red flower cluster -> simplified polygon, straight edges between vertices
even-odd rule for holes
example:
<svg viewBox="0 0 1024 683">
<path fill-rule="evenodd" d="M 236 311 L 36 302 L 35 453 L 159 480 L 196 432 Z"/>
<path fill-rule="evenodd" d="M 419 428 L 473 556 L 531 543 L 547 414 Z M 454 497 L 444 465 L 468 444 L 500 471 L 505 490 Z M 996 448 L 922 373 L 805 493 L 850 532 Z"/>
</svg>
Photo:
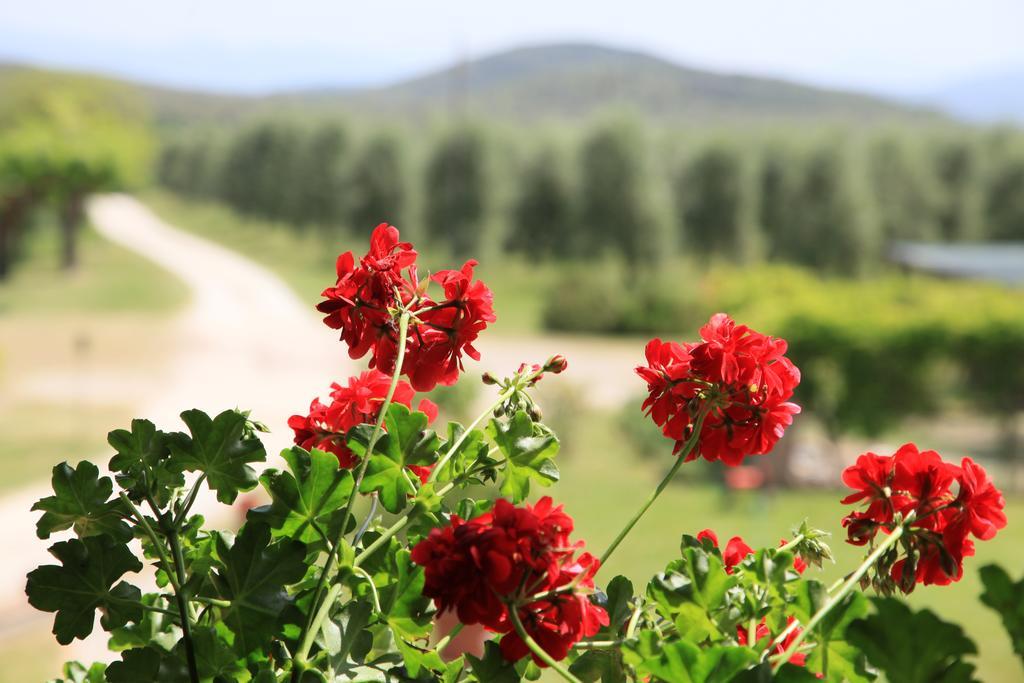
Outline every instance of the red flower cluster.
<svg viewBox="0 0 1024 683">
<path fill-rule="evenodd" d="M 337 280 L 335 286 L 325 289 L 318 310 L 326 315 L 324 322 L 330 327 L 339 330 L 352 358 L 360 358 L 371 352 L 370 366 L 391 375 L 397 359 L 398 327 L 395 311 L 400 307 L 411 306 L 413 315 L 408 336 L 406 356 L 401 370 L 417 391 L 428 391 L 438 384 L 454 384 L 461 369 L 463 353 L 478 361 L 480 356 L 473 344 L 480 332 L 495 319 L 492 293 L 481 281 L 473 281 L 473 271 L 476 261 L 467 261 L 461 270 L 440 271 L 429 278 L 443 287 L 444 299 L 433 301 L 425 293 L 428 283 L 419 281 L 415 265 L 417 254 L 410 243 L 401 242 L 397 228 L 381 223 L 372 233 L 369 252 L 356 263 L 352 251 L 341 254 L 337 260 Z"/>
<path fill-rule="evenodd" d="M 332 383 L 329 403 L 322 403 L 318 397 L 312 400 L 308 415 L 293 415 L 287 422 L 294 432 L 294 442 L 308 450 L 315 448 L 336 454 L 342 468 L 352 468 L 356 463 L 356 457 L 346 445 L 345 438 L 348 431 L 359 424 L 374 423 L 378 418 L 391 381 L 389 376 L 378 370 L 369 370 L 349 379 L 347 387 Z M 392 402 L 411 408 L 415 392 L 407 382 L 398 381 Z M 437 406 L 426 398 L 419 402 L 418 410 L 426 414 L 431 422 L 436 418 L 438 411 Z"/>
<path fill-rule="evenodd" d="M 598 560 L 585 552 L 575 555 L 583 543 L 572 544 L 569 539 L 574 521 L 545 496 L 534 506 L 517 507 L 503 499 L 497 500 L 492 511 L 465 522 L 455 515 L 448 526 L 432 530 L 429 536 L 414 547 L 411 559 L 425 568 L 425 584 L 423 594 L 433 599 L 439 611 L 454 609 L 463 624 L 481 624 L 487 629 L 504 635 L 500 644 L 503 655 L 510 661 L 518 661 L 530 652 L 515 630 L 508 609 L 515 609 L 527 633 L 555 660 L 562 660 L 574 644 L 584 637 L 592 636 L 609 623 L 606 611 L 591 602 L 587 594 L 594 588 L 593 577 L 599 566 Z M 573 589 L 557 593 L 575 581 Z"/>
<path fill-rule="evenodd" d="M 728 542 L 722 554 L 726 572 L 731 574 L 734 570 L 743 560 L 754 552 L 752 548 L 744 542 L 740 536 L 734 536 Z M 720 547 L 716 533 L 710 529 L 704 529 L 696 535 L 698 540 L 709 540 L 716 548 Z M 797 555 L 794 560 L 794 569 L 801 574 L 807 569 L 807 563 Z M 780 542 L 780 547 L 787 543 L 783 538 Z"/>
<path fill-rule="evenodd" d="M 1004 496 L 994 485 L 983 468 L 969 458 L 964 458 L 960 466 L 946 462 L 934 451 L 921 451 L 913 444 L 905 444 L 889 457 L 867 452 L 843 472 L 843 482 L 855 491 L 840 502 L 844 504 L 867 503 L 865 510 L 850 513 L 843 521 L 850 544 L 863 545 L 874 540 L 878 532 L 890 533 L 899 521 L 914 515 L 908 529 L 912 551 L 892 564 L 890 571 L 892 580 L 907 594 L 916 583 L 945 585 L 960 579 L 963 573 L 963 559 L 974 554 L 974 544 L 969 535 L 981 540 L 989 540 L 1006 525 Z"/>
<path fill-rule="evenodd" d="M 744 646 L 752 646 L 764 639 L 775 640 L 763 618 L 757 625 L 755 631 L 755 643 L 750 644 L 747 629 L 743 624 L 737 625 L 737 641 Z M 797 627 L 792 629 L 780 643 L 774 647 L 772 654 L 783 654 L 787 649 L 800 634 L 803 630 Z M 796 653 L 787 661 L 798 666 L 806 666 L 806 653 Z M 795 620 L 791 615 L 787 619 L 786 628 L 790 627 Z M 818 674 L 817 678 L 822 678 L 822 674 Z"/>
<path fill-rule="evenodd" d="M 679 452 L 691 434 L 700 415 L 705 415 L 696 447 L 685 457 L 689 461 L 701 456 L 710 461 L 719 460 L 730 466 L 739 465 L 746 456 L 768 453 L 801 409 L 789 400 L 800 380 L 799 369 L 784 355 L 788 346 L 785 341 L 764 335 L 736 323 L 725 314 L 718 313 L 700 330 L 701 342 L 681 344 L 653 338 L 646 347 L 647 366 L 636 367 L 636 372 L 647 382 L 649 394 L 642 407 L 662 429 L 664 435 L 676 441 L 675 452 Z"/>
</svg>

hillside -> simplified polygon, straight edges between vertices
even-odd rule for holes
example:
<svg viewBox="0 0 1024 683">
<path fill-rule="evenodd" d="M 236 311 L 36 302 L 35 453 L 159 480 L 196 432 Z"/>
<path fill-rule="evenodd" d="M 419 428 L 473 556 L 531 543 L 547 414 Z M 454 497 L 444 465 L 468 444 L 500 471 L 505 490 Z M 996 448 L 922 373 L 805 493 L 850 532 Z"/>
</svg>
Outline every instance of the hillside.
<svg viewBox="0 0 1024 683">
<path fill-rule="evenodd" d="M 585 118 L 607 108 L 627 107 L 658 121 L 687 123 L 770 122 L 905 123 L 944 120 L 939 113 L 859 94 L 815 88 L 780 80 L 716 73 L 684 67 L 647 54 L 591 45 L 564 44 L 513 49 L 379 88 L 306 90 L 251 97 L 184 91 L 137 83 L 128 83 L 141 94 L 161 127 L 232 123 L 247 117 L 283 112 L 316 115 L 340 113 L 377 116 L 402 121 L 416 121 L 436 115 L 471 114 L 520 123 L 548 119 L 560 120 Z M 11 74 L 33 70 L 41 77 L 50 71 L 12 65 L 0 66 L 0 97 Z"/>
<path fill-rule="evenodd" d="M 866 123 L 934 117 L 934 113 L 858 94 L 820 89 L 773 79 L 715 73 L 684 67 L 644 53 L 595 46 L 566 44 L 515 49 L 454 66 L 381 89 L 338 95 L 329 92 L 296 94 L 305 101 L 322 105 L 345 100 L 348 107 L 386 114 L 421 116 L 448 110 L 522 121 L 586 117 L 606 107 L 627 106 L 655 119 L 706 122 L 720 120 L 822 120 Z"/>
</svg>

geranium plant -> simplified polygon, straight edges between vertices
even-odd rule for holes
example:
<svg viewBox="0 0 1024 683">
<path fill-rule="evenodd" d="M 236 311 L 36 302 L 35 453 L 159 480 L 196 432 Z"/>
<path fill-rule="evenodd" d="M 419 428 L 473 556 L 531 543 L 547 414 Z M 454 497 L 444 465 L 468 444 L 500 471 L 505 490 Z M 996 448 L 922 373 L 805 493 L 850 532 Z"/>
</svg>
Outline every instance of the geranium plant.
<svg viewBox="0 0 1024 683">
<path fill-rule="evenodd" d="M 39 538 L 71 531 L 49 549 L 57 562 L 31 571 L 26 588 L 32 606 L 55 614 L 53 632 L 63 645 L 93 633 L 96 612 L 118 658 L 110 664 L 66 664 L 65 681 L 159 681 L 473 681 L 506 683 L 547 675 L 570 681 L 870 681 L 883 672 L 891 682 L 971 680 L 973 645 L 957 627 L 888 596 L 924 585 L 959 581 L 975 540 L 990 540 L 1006 523 L 1003 498 L 980 466 L 966 458 L 958 465 L 908 443 L 892 455 L 865 454 L 842 475 L 856 509 L 844 518 L 849 543 L 866 546 L 866 560 L 830 587 L 808 576 L 831 556 L 822 534 L 805 523 L 776 547 L 753 549 L 737 536 L 722 545 L 713 530 L 679 529 L 681 542 L 666 538 L 668 564 L 639 591 L 624 577 L 607 577 L 601 568 L 683 465 L 701 459 L 737 466 L 749 457 L 769 454 L 799 411 L 791 399 L 801 377 L 783 342 L 715 314 L 693 344 L 651 340 L 638 374 L 649 392 L 642 408 L 664 435 L 672 468 L 598 557 L 587 551 L 564 507 L 536 490 L 556 483 L 559 440 L 542 421 L 530 389 L 568 367 L 561 355 L 501 377 L 484 373 L 494 402 L 469 424 L 436 425 L 437 407 L 418 394 L 461 379 L 465 358 L 480 359 L 472 344 L 495 318 L 490 290 L 474 276 L 474 262 L 420 279 L 416 252 L 392 226 L 374 229 L 367 255 L 344 254 L 318 308 L 355 359 L 369 357 L 369 370 L 338 384 L 289 422 L 296 444 L 282 453 L 285 468 L 253 469 L 267 457 L 259 435 L 267 428 L 236 409 L 211 416 L 192 409 L 180 415 L 187 431 L 165 433 L 144 419 L 109 434 L 111 479 L 89 461 L 53 468 L 54 494 L 37 502 Z M 200 490 L 207 487 L 226 506 L 260 485 L 272 502 L 250 510 L 237 533 L 209 529 L 193 508 Z M 1000 610 L 1020 643 L 1023 619 L 1014 596 L 1024 593 L 1006 574 L 991 570 L 986 602 Z M 147 563 L 155 569 L 155 586 L 145 592 L 125 579 Z M 869 601 L 860 590 L 871 588 L 884 596 Z"/>
</svg>

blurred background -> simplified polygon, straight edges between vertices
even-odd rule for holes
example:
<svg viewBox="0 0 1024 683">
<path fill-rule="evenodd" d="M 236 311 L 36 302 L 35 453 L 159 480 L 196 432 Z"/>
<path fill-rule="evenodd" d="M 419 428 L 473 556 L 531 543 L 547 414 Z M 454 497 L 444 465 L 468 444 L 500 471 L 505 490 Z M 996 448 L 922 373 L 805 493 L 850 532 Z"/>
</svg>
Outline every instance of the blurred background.
<svg viewBox="0 0 1024 683">
<path fill-rule="evenodd" d="M 480 341 L 484 359 L 471 370 L 504 373 L 557 352 L 568 356 L 571 370 L 540 387 L 544 413 L 562 437 L 563 482 L 554 489 L 590 546 L 601 548 L 671 462 L 671 447 L 638 410 L 644 385 L 631 373 L 651 335 L 690 340 L 710 314 L 722 310 L 764 332 L 785 337 L 805 377 L 796 396 L 805 411 L 774 454 L 728 472 L 695 463 L 642 523 L 609 568 L 642 582 L 673 556 L 680 535 L 711 526 L 724 538 L 742 532 L 751 545 L 772 545 L 803 519 L 835 533 L 836 577 L 861 554 L 841 542 L 839 472 L 866 448 L 889 452 L 909 439 L 957 460 L 967 454 L 983 462 L 1008 495 L 1009 527 L 981 545 L 962 582 L 946 590 L 918 590 L 912 601 L 961 622 L 981 647 L 980 671 L 986 681 L 1016 681 L 1024 675 L 995 616 L 978 603 L 977 567 L 998 560 L 1019 576 L 1024 530 L 1024 170 L 1024 7 L 1013 0 L 837 4 L 814 2 L 633 3 L 603 13 L 590 3 L 524 1 L 500 11 L 477 2 L 389 3 L 370 8 L 306 0 L 268 7 L 238 2 L 182 2 L 163 7 L 108 1 L 75 4 L 42 0 L 0 5 L 0 533 L 8 564 L 0 578 L 0 678 L 21 683 L 56 675 L 63 659 L 102 657 L 104 641 L 60 649 L 48 634 L 51 618 L 24 605 L 23 573 L 47 558 L 28 507 L 45 492 L 49 470 L 61 460 L 107 460 L 106 433 L 139 414 L 171 430 L 181 409 L 247 407 L 271 427 L 270 452 L 289 442 L 285 418 L 358 368 L 312 310 L 341 250 L 364 250 L 371 227 L 386 220 L 416 243 L 426 267 L 456 267 L 471 257 L 495 293 L 498 321 Z M 472 375 L 438 398 L 450 419 L 466 419 L 487 396 Z"/>
</svg>

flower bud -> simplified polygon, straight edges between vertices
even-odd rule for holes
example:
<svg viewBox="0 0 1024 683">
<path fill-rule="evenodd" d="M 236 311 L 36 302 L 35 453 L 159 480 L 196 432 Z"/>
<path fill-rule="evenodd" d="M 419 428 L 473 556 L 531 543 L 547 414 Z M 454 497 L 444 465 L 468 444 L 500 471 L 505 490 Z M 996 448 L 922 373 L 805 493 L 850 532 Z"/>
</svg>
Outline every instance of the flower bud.
<svg viewBox="0 0 1024 683">
<path fill-rule="evenodd" d="M 529 408 L 528 412 L 529 416 L 532 421 L 537 422 L 541 421 L 542 417 L 542 413 L 538 406 L 534 405 Z"/>
<path fill-rule="evenodd" d="M 568 365 L 567 359 L 560 354 L 550 357 L 544 367 L 544 370 L 551 373 L 556 374 L 563 372 L 567 369 Z"/>
<path fill-rule="evenodd" d="M 488 371 L 483 373 L 482 378 L 483 384 L 488 385 L 498 385 L 498 379 L 492 374 Z"/>
</svg>

